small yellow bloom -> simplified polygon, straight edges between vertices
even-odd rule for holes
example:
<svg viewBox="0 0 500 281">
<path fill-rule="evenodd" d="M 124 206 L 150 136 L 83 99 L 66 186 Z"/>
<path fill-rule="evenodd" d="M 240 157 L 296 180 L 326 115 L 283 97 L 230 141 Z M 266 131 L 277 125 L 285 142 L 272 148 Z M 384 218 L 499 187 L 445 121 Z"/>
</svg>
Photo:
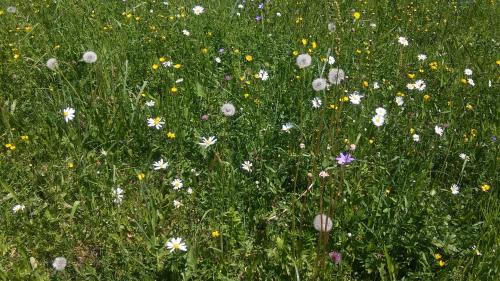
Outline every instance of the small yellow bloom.
<svg viewBox="0 0 500 281">
<path fill-rule="evenodd" d="M 208 49 L 206 48 L 202 48 L 201 51 L 203 54 L 207 54 L 208 53 Z"/>
<path fill-rule="evenodd" d="M 355 12 L 354 11 L 353 16 L 355 20 L 359 20 L 361 18 L 361 14 L 359 12 Z"/>
<path fill-rule="evenodd" d="M 232 51 L 236 54 L 239 54 L 240 52 L 240 50 L 239 49 L 235 49 Z"/>
<path fill-rule="evenodd" d="M 395 95 L 402 97 L 406 96 L 405 95 L 403 92 L 399 92 Z"/>
<path fill-rule="evenodd" d="M 298 75 L 295 77 L 295 79 L 300 80 L 301 77 Z"/>
<path fill-rule="evenodd" d="M 311 43 L 311 47 L 314 49 L 318 48 L 317 47 L 317 45 L 316 41 L 312 41 Z"/>
<path fill-rule="evenodd" d="M 337 110 L 338 108 L 339 107 L 335 104 L 330 104 L 329 108 L 332 109 Z"/>
<path fill-rule="evenodd" d="M 72 162 L 68 162 L 67 165 L 68 168 L 70 169 L 74 168 L 74 163 Z"/>
<path fill-rule="evenodd" d="M 300 40 L 302 41 L 301 42 L 304 46 L 307 45 L 308 41 L 308 40 L 304 38 Z"/>
<path fill-rule="evenodd" d="M 373 138 L 372 140 L 371 138 L 368 142 L 370 143 L 368 144 L 373 144 L 374 142 Z"/>
<path fill-rule="evenodd" d="M 139 180 L 141 181 L 144 180 L 145 176 L 145 174 L 141 172 L 142 173 L 137 174 L 138 181 Z"/>
<path fill-rule="evenodd" d="M 473 110 L 473 106 L 471 104 L 467 104 L 466 107 L 467 109 L 472 111 Z"/>
<path fill-rule="evenodd" d="M 20 140 L 27 141 L 29 140 L 29 136 L 25 135 L 22 135 L 20 138 L 22 139 Z"/>
<path fill-rule="evenodd" d="M 213 231 L 212 230 L 211 236 L 214 238 L 216 238 L 220 236 L 220 232 L 217 230 Z"/>
<path fill-rule="evenodd" d="M 175 86 L 170 89 L 171 93 L 175 94 L 176 92 L 177 94 L 178 90 Z"/>
<path fill-rule="evenodd" d="M 407 76 L 408 78 L 413 79 L 414 79 L 416 75 L 412 73 L 408 73 Z"/>
<path fill-rule="evenodd" d="M 438 66 L 438 63 L 436 62 L 431 62 L 429 65 L 432 70 L 437 70 Z"/>
<path fill-rule="evenodd" d="M 180 69 L 182 66 L 182 64 L 175 64 L 174 67 L 176 69 Z"/>
<path fill-rule="evenodd" d="M 481 185 L 481 188 L 483 192 L 488 192 L 491 188 L 491 186 L 490 185 L 485 183 L 486 184 Z"/>
<path fill-rule="evenodd" d="M 369 82 L 367 81 L 363 81 L 362 84 L 363 87 L 366 88 L 369 86 Z"/>
<path fill-rule="evenodd" d="M 340 100 L 341 102 L 345 102 L 349 101 L 349 97 L 345 96 L 341 97 Z"/>
<path fill-rule="evenodd" d="M 361 54 L 361 50 L 357 49 L 356 48 L 356 52 L 355 50 L 356 54 Z"/>
<path fill-rule="evenodd" d="M 125 16 L 129 19 L 132 17 L 132 14 L 129 13 Z"/>
<path fill-rule="evenodd" d="M 443 260 L 439 260 L 439 265 L 440 267 L 444 267 L 446 264 Z"/>
<path fill-rule="evenodd" d="M 152 67 L 153 70 L 157 70 L 159 67 L 159 65 L 157 64 L 153 64 Z"/>
<path fill-rule="evenodd" d="M 496 64 L 499 65 L 500 65 L 500 60 L 496 60 Z"/>
<path fill-rule="evenodd" d="M 413 134 L 415 133 L 415 129 L 414 128 L 410 128 L 410 133 Z"/>
<path fill-rule="evenodd" d="M 4 145 L 6 146 L 5 147 L 10 150 L 12 151 L 16 149 L 16 146 L 14 144 L 8 143 Z"/>
<path fill-rule="evenodd" d="M 212 36 L 212 32 L 208 32 L 206 33 L 208 37 L 211 37 Z"/>
<path fill-rule="evenodd" d="M 140 21 L 141 17 L 140 16 L 136 16 L 135 19 L 136 21 Z"/>
<path fill-rule="evenodd" d="M 299 52 L 295 50 L 294 52 L 293 50 L 293 55 L 296 56 L 298 56 Z"/>
<path fill-rule="evenodd" d="M 440 260 L 442 257 L 442 255 L 438 253 L 437 252 L 434 256 L 434 257 L 436 260 Z"/>
<path fill-rule="evenodd" d="M 423 96 L 424 101 L 427 102 L 430 100 L 430 95 L 427 94 Z"/>
<path fill-rule="evenodd" d="M 4 11 L 0 9 L 0 16 L 4 14 Z"/>
<path fill-rule="evenodd" d="M 253 61 L 253 57 L 250 55 L 246 55 L 245 58 L 245 60 L 249 62 Z"/>
<path fill-rule="evenodd" d="M 175 133 L 171 132 L 168 132 L 167 134 L 167 138 L 171 139 L 175 139 L 176 137 Z"/>
<path fill-rule="evenodd" d="M 250 96 L 248 93 L 244 93 L 244 97 L 247 98 Z"/>
<path fill-rule="evenodd" d="M 28 33 L 31 32 L 33 29 L 34 28 L 30 25 L 26 26 L 25 26 L 24 30 L 26 30 L 24 31 Z"/>
<path fill-rule="evenodd" d="M 303 19 L 302 17 L 297 17 L 295 22 L 296 24 L 300 23 Z"/>
<path fill-rule="evenodd" d="M 468 84 L 467 80 L 463 78 L 459 80 L 461 81 L 460 82 L 463 84 Z"/>
<path fill-rule="evenodd" d="M 16 59 L 17 59 L 21 56 L 18 54 L 14 54 L 13 58 Z"/>
<path fill-rule="evenodd" d="M 159 60 L 161 63 L 165 62 L 166 60 L 166 58 L 164 57 L 160 57 Z"/>
</svg>

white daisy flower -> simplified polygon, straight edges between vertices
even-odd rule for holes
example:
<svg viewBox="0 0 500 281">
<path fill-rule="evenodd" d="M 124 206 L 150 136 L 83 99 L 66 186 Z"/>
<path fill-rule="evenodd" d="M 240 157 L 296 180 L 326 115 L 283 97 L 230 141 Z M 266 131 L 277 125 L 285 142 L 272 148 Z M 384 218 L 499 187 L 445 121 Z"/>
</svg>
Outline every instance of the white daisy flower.
<svg viewBox="0 0 500 281">
<path fill-rule="evenodd" d="M 182 29 L 182 33 L 186 36 L 190 36 L 190 32 L 188 30 L 184 29 L 183 31 Z"/>
<path fill-rule="evenodd" d="M 360 93 L 356 91 L 354 92 L 353 93 L 349 95 L 349 99 L 352 104 L 359 105 L 361 101 L 361 98 L 363 98 L 363 96 L 359 94 Z"/>
<path fill-rule="evenodd" d="M 425 61 L 427 59 L 427 55 L 423 54 L 419 54 L 417 57 L 419 61 Z"/>
<path fill-rule="evenodd" d="M 171 184 L 174 190 L 178 190 L 183 187 L 183 183 L 182 179 L 177 178 L 175 179 L 171 182 Z"/>
<path fill-rule="evenodd" d="M 290 130 L 294 127 L 292 123 L 288 122 L 288 123 L 282 125 L 282 131 L 289 133 L 290 133 Z"/>
<path fill-rule="evenodd" d="M 333 56 L 329 56 L 328 59 L 328 63 L 329 65 L 333 65 L 335 62 L 336 61 L 334 57 Z"/>
<path fill-rule="evenodd" d="M 208 139 L 204 137 L 203 137 L 201 141 L 203 141 L 199 143 L 203 148 L 207 148 L 212 145 L 216 143 L 217 139 L 216 140 L 215 136 L 210 136 Z"/>
<path fill-rule="evenodd" d="M 420 136 L 417 134 L 413 134 L 412 137 L 414 142 L 419 142 L 420 140 Z"/>
<path fill-rule="evenodd" d="M 398 43 L 404 46 L 408 46 L 409 44 L 408 40 L 404 37 L 399 37 L 398 39 Z"/>
<path fill-rule="evenodd" d="M 465 161 L 465 160 L 469 160 L 470 159 L 469 156 L 468 156 L 464 153 L 460 153 L 459 156 L 461 159 Z"/>
<path fill-rule="evenodd" d="M 162 159 L 160 159 L 160 160 L 153 163 L 153 169 L 156 170 L 167 169 L 169 166 L 169 162 L 165 161 Z"/>
<path fill-rule="evenodd" d="M 166 247 L 171 253 L 175 251 L 187 251 L 187 247 L 185 243 L 184 242 L 183 243 L 181 238 L 172 238 L 166 243 Z"/>
<path fill-rule="evenodd" d="M 263 82 L 264 81 L 268 80 L 269 76 L 267 72 L 267 71 L 261 69 L 258 74 L 259 80 L 260 78 Z"/>
<path fill-rule="evenodd" d="M 154 100 L 150 100 L 146 102 L 145 103 L 146 106 L 151 107 L 155 106 L 155 101 Z"/>
<path fill-rule="evenodd" d="M 159 130 L 159 129 L 163 128 L 162 127 L 165 123 L 166 122 L 162 121 L 162 117 L 158 117 L 154 118 L 148 118 L 147 123 L 148 123 L 148 127 L 154 127 Z"/>
<path fill-rule="evenodd" d="M 252 170 L 252 168 L 253 164 L 249 161 L 244 161 L 244 163 L 242 163 L 241 168 L 246 171 L 249 172 L 253 171 Z"/>
<path fill-rule="evenodd" d="M 319 97 L 315 97 L 315 99 L 314 97 L 312 101 L 311 99 L 311 101 L 313 108 L 320 108 L 322 104 L 322 102 L 320 98 Z"/>
<path fill-rule="evenodd" d="M 467 82 L 470 86 L 475 86 L 475 83 L 473 79 L 469 78 L 468 77 Z"/>
<path fill-rule="evenodd" d="M 197 15 L 197 16 L 202 14 L 203 12 L 204 14 L 204 8 L 201 6 L 197 5 L 192 9 L 194 14 Z"/>
<path fill-rule="evenodd" d="M 173 202 L 174 208 L 178 208 L 182 206 L 183 205 L 180 201 L 176 200 L 173 200 Z"/>
<path fill-rule="evenodd" d="M 115 197 L 113 201 L 114 203 L 118 204 L 122 203 L 124 195 L 124 190 L 119 187 L 114 190 L 113 191 L 113 196 Z"/>
<path fill-rule="evenodd" d="M 378 82 L 374 82 L 373 85 L 373 89 L 379 89 L 380 87 L 379 83 Z"/>
<path fill-rule="evenodd" d="M 375 111 L 377 115 L 385 116 L 387 112 L 386 109 L 385 109 L 381 107 L 377 107 Z"/>
<path fill-rule="evenodd" d="M 404 105 L 404 101 L 403 97 L 399 96 L 395 98 L 395 101 L 398 106 L 402 106 Z"/>
<path fill-rule="evenodd" d="M 459 194 L 459 190 L 460 188 L 457 184 L 453 184 L 450 188 L 452 194 L 455 195 Z"/>
<path fill-rule="evenodd" d="M 13 213 L 18 213 L 16 212 L 23 211 L 25 209 L 25 205 L 19 204 L 15 205 L 12 209 Z"/>
<path fill-rule="evenodd" d="M 385 121 L 385 117 L 381 115 L 377 115 L 379 114 L 376 115 L 372 117 L 372 121 L 375 126 L 379 127 L 383 125 Z"/>
<path fill-rule="evenodd" d="M 74 119 L 76 110 L 70 107 L 68 107 L 63 110 L 63 115 L 66 123 Z"/>
<path fill-rule="evenodd" d="M 473 72 L 471 69 L 465 69 L 464 72 L 465 75 L 470 76 L 474 73 Z"/>
<path fill-rule="evenodd" d="M 444 129 L 441 127 L 436 125 L 434 129 L 435 133 L 439 135 L 440 136 L 442 136 L 444 132 Z"/>
</svg>

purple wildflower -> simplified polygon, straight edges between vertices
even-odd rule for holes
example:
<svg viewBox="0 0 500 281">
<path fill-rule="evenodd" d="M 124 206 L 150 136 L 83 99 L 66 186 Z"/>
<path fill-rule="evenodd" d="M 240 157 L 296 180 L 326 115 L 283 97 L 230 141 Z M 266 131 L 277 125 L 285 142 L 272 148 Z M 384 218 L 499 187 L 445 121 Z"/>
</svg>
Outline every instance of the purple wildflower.
<svg viewBox="0 0 500 281">
<path fill-rule="evenodd" d="M 350 153 L 345 153 L 347 154 L 341 153 L 340 154 L 336 159 L 338 164 L 341 165 L 346 165 L 350 163 L 354 160 L 355 160 Z"/>
<path fill-rule="evenodd" d="M 333 263 L 338 264 L 342 261 L 342 257 L 341 253 L 336 251 L 333 251 L 329 253 L 329 255 Z"/>
<path fill-rule="evenodd" d="M 209 119 L 209 115 L 207 114 L 205 114 L 201 116 L 201 120 L 203 121 L 207 121 Z"/>
<path fill-rule="evenodd" d="M 259 9 L 263 9 L 264 7 L 264 3 L 260 3 L 258 6 Z"/>
<path fill-rule="evenodd" d="M 494 134 L 491 138 L 492 142 L 496 142 L 497 140 L 497 138 Z"/>
<path fill-rule="evenodd" d="M 260 21 L 262 18 L 262 17 L 258 15 L 258 16 L 255 17 L 256 21 Z"/>
</svg>

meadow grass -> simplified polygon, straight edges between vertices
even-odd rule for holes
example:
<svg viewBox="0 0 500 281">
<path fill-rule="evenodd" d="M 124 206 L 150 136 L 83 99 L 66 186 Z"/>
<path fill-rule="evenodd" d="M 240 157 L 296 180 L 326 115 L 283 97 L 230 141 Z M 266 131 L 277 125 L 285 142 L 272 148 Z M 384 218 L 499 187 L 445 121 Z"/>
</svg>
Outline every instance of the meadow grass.
<svg viewBox="0 0 500 281">
<path fill-rule="evenodd" d="M 0 204 L 0 280 L 498 280 L 500 273 L 500 203 L 498 187 L 498 90 L 500 58 L 496 17 L 499 11 L 496 1 L 339 1 L 335 0 L 293 1 L 135 1 L 3 0 L 0 6 Z M 337 85 L 327 79 L 332 68 L 345 70 L 346 78 Z M 299 54 L 310 54 L 311 65 L 301 68 L 295 63 Z M 312 81 L 321 77 L 330 83 L 325 90 L 314 91 Z M 86 51 L 96 52 L 97 60 L 88 64 L 81 58 Z M 337 159 L 341 152 L 354 158 L 349 164 Z M 154 164 L 161 159 L 169 164 L 156 169 Z M 75 110 L 74 116 L 62 114 L 67 107 Z M 211 136 L 217 141 L 200 145 Z M 46 61 L 55 57 L 57 66 Z M 314 223 L 317 214 L 326 214 Z M 331 217 L 331 226 L 323 218 Z"/>
</svg>

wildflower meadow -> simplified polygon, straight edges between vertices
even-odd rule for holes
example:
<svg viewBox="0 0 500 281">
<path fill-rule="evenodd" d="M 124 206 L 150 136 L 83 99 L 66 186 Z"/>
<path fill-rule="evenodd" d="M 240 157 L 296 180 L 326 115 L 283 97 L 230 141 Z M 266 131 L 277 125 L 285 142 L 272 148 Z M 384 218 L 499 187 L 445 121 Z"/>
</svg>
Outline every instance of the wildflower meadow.
<svg viewBox="0 0 500 281">
<path fill-rule="evenodd" d="M 295 0 L 142 0 L 1 0 L 0 13 L 0 280 L 341 280 L 500 280 L 500 210 L 498 152 L 500 62 L 497 1 Z"/>
</svg>

